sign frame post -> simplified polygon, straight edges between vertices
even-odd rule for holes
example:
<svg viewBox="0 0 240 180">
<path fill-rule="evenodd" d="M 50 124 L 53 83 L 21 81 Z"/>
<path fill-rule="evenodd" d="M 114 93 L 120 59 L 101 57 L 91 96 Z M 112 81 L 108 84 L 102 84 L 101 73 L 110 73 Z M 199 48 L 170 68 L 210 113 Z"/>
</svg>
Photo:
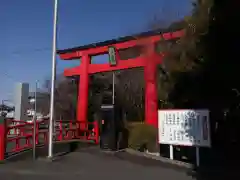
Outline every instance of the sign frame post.
<svg viewBox="0 0 240 180">
<path fill-rule="evenodd" d="M 200 152 L 200 147 L 197 146 L 196 149 L 196 164 L 198 168 L 200 165 L 200 154 L 199 150 Z"/>
<path fill-rule="evenodd" d="M 171 161 L 172 160 L 174 160 L 174 148 L 172 144 L 169 145 L 169 152 Z"/>
</svg>

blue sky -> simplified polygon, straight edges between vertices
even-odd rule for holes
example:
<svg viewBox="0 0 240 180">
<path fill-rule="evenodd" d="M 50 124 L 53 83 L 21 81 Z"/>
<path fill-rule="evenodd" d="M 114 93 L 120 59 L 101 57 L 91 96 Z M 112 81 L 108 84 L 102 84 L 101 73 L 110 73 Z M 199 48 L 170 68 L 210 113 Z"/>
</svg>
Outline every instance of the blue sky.
<svg viewBox="0 0 240 180">
<path fill-rule="evenodd" d="M 52 35 L 53 8 L 54 0 L 9 0 L 5 1 L 1 1 L 0 12 L 0 20 L 1 24 L 0 33 L 0 79 L 1 83 L 0 88 L 0 99 L 12 99 L 14 84 L 17 82 L 29 82 L 31 87 L 34 86 L 34 81 L 39 80 L 42 82 L 51 75 L 51 57 Z M 94 42 L 101 41 L 148 30 L 150 22 L 156 17 L 162 21 L 169 22 L 181 18 L 190 13 L 191 9 L 191 0 L 149 0 L 145 1 L 133 0 L 124 0 L 118 1 L 112 0 L 59 0 L 58 42 L 57 43 L 57 48 L 60 49 L 82 45 Z M 63 62 L 58 59 L 57 70 L 59 74 L 66 67 L 72 66 L 79 63 L 79 61 Z"/>
</svg>

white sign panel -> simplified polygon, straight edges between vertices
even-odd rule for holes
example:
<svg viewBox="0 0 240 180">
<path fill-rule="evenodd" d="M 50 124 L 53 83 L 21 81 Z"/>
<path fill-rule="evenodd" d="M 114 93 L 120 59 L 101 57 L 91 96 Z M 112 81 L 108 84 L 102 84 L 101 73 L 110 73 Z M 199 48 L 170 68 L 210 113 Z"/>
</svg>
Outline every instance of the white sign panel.
<svg viewBox="0 0 240 180">
<path fill-rule="evenodd" d="M 159 135 L 159 143 L 164 144 L 180 145 L 187 146 L 211 147 L 210 135 L 209 112 L 208 110 L 197 110 L 183 109 L 181 110 L 159 110 L 158 113 L 159 129 L 158 127 Z"/>
</svg>

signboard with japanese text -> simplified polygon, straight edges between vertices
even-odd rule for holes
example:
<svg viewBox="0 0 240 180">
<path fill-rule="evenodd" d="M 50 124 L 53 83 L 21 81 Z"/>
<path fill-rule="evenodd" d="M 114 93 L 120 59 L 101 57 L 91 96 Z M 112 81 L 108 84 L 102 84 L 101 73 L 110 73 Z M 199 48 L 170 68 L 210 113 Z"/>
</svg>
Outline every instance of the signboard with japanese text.
<svg viewBox="0 0 240 180">
<path fill-rule="evenodd" d="M 117 65 L 116 54 L 116 49 L 112 46 L 113 47 L 109 47 L 108 51 L 109 57 L 109 62 L 110 66 L 116 66 Z"/>
<path fill-rule="evenodd" d="M 178 145 L 186 146 L 209 147 L 211 146 L 210 134 L 209 111 L 207 110 L 199 110 L 183 109 L 178 110 L 159 110 L 158 113 L 159 129 L 158 127 L 159 135 L 159 143 L 163 144 Z"/>
</svg>

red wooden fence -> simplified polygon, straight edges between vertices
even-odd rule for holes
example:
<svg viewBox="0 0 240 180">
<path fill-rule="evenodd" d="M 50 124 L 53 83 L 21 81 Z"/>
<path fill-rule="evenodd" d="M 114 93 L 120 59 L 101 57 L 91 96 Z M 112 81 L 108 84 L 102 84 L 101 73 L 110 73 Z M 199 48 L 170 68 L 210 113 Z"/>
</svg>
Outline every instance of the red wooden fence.
<svg viewBox="0 0 240 180">
<path fill-rule="evenodd" d="M 29 149 L 33 147 L 34 130 L 34 126 L 33 122 L 28 122 L 19 120 L 11 120 L 5 119 L 0 117 L 0 161 L 5 159 L 6 155 L 20 152 L 24 150 Z M 60 120 L 55 122 L 53 137 L 55 142 L 59 141 L 78 140 L 84 140 L 91 141 L 97 144 L 99 143 L 99 129 L 98 122 L 96 121 L 92 123 L 88 122 L 68 121 L 64 121 Z M 48 145 L 48 127 L 49 121 L 47 120 L 36 121 L 36 130 L 35 139 L 36 145 Z M 80 125 L 86 128 L 80 130 Z"/>
</svg>

